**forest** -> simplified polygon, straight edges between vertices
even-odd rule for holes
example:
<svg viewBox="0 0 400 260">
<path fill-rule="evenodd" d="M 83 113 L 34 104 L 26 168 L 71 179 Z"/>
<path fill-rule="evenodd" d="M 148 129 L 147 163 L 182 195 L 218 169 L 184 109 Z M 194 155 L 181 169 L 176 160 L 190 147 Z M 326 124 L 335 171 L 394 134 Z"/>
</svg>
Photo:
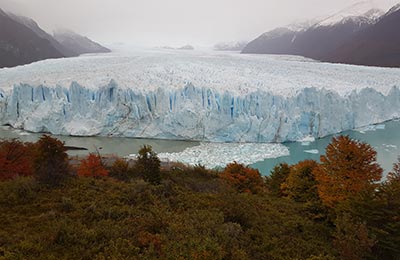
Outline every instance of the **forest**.
<svg viewBox="0 0 400 260">
<path fill-rule="evenodd" d="M 394 163 L 392 172 L 384 176 L 383 170 L 377 162 L 377 153 L 370 145 L 344 136 L 333 137 L 320 161 L 309 160 L 290 165 L 283 163 L 276 166 L 269 176 L 261 176 L 259 171 L 233 161 L 222 170 L 210 170 L 201 165 L 190 166 L 179 163 L 162 163 L 150 146 L 142 146 L 134 163 L 120 158 L 108 163 L 98 154 L 91 154 L 77 163 L 68 156 L 64 143 L 50 136 L 45 135 L 35 143 L 24 143 L 18 140 L 0 140 L 0 259 L 226 259 L 274 259 L 317 260 L 400 259 L 400 161 Z"/>
</svg>

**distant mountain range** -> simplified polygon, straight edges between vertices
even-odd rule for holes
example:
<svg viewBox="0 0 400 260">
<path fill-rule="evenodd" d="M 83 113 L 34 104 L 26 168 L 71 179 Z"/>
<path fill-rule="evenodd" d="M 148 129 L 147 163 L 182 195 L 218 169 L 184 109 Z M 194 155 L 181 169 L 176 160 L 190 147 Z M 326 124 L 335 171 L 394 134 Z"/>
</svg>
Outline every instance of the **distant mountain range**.
<svg viewBox="0 0 400 260">
<path fill-rule="evenodd" d="M 242 51 L 242 53 L 267 54 L 279 54 L 298 55 L 322 61 L 351 64 L 388 67 L 400 67 L 400 5 L 397 5 L 387 12 L 377 9 L 368 2 L 361 2 L 343 10 L 329 17 L 320 20 L 309 26 L 303 27 L 297 27 L 290 26 L 282 28 L 278 28 L 263 34 L 256 39 L 250 42 Z"/>
<path fill-rule="evenodd" d="M 12 67 L 27 64 L 46 59 L 53 58 L 74 57 L 86 53 L 110 52 L 110 50 L 92 41 L 86 37 L 81 36 L 75 33 L 67 31 L 58 32 L 53 36 L 44 31 L 35 21 L 29 18 L 5 12 L 0 9 L 0 68 L 7 67 Z"/>
<path fill-rule="evenodd" d="M 215 45 L 214 45 L 213 49 L 217 51 L 241 51 L 245 48 L 248 43 L 249 42 L 241 41 L 239 42 L 222 42 Z"/>
<path fill-rule="evenodd" d="M 74 32 L 67 30 L 59 30 L 54 33 L 55 40 L 59 42 L 66 50 L 76 53 L 79 55 L 87 53 L 105 53 L 110 52 L 110 50 L 95 42 L 86 37 L 80 35 Z"/>
</svg>

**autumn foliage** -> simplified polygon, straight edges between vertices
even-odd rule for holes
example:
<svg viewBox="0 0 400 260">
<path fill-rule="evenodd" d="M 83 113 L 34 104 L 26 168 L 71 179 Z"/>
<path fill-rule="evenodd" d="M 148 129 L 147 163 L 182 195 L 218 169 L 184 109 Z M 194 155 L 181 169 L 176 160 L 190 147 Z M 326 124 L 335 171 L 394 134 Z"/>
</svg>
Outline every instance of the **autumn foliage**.
<svg viewBox="0 0 400 260">
<path fill-rule="evenodd" d="M 103 165 L 99 154 L 91 154 L 77 167 L 78 177 L 49 188 L 49 184 L 57 184 L 67 176 L 73 175 L 63 143 L 49 136 L 43 136 L 36 144 L 29 144 L 16 141 L 0 142 L 0 228 L 0 247 L 0 259 L 188 259 L 286 259 L 323 260 L 400 259 L 400 160 L 384 182 L 378 182 L 383 171 L 376 162 L 376 153 L 370 146 L 346 137 L 334 137 L 320 163 L 309 159 L 290 166 L 284 163 L 276 166 L 269 177 L 262 177 L 257 170 L 235 162 L 228 165 L 221 171 L 208 169 L 200 165 L 192 167 L 179 163 L 161 165 L 159 159 L 149 146 L 142 147 L 135 164 L 119 159 L 109 166 Z M 33 174 L 35 178 L 23 176 Z"/>
<path fill-rule="evenodd" d="M 105 168 L 102 163 L 100 156 L 92 153 L 90 154 L 89 154 L 87 158 L 82 160 L 79 168 L 77 172 L 79 176 L 92 177 L 99 177 L 108 176 L 109 173 Z"/>
<path fill-rule="evenodd" d="M 306 160 L 298 163 L 290 167 L 290 173 L 286 180 L 281 186 L 282 193 L 294 200 L 298 202 L 306 202 L 316 200 L 318 199 L 317 187 L 317 183 L 314 176 L 313 171 L 317 166 L 319 164 L 315 161 L 311 160 Z"/>
<path fill-rule="evenodd" d="M 17 140 L 12 140 L 8 141 L 0 141 L 0 180 L 6 180 L 15 178 L 19 176 L 28 176 L 33 175 L 32 149 L 32 145 L 23 143 Z"/>
<path fill-rule="evenodd" d="M 347 136 L 341 136 L 333 138 L 326 150 L 326 155 L 320 157 L 321 162 L 314 171 L 315 176 L 318 183 L 318 191 L 321 198 L 325 205 L 331 207 L 335 206 L 338 202 L 344 201 L 354 196 L 362 191 L 371 191 L 375 189 L 377 181 L 381 179 L 383 170 L 377 162 L 376 151 L 368 144 L 356 141 Z"/>
<path fill-rule="evenodd" d="M 236 162 L 232 162 L 234 163 L 228 164 L 220 176 L 222 179 L 226 180 L 229 185 L 233 187 L 240 192 L 252 193 L 256 194 L 262 192 L 264 189 L 264 182 L 258 170 L 250 168 Z"/>
<path fill-rule="evenodd" d="M 57 139 L 47 135 L 43 135 L 40 139 L 35 145 L 36 146 L 34 160 L 34 168 L 35 176 L 40 182 L 54 186 L 58 185 L 69 176 L 70 171 L 69 164 L 69 160 L 64 143 Z"/>
</svg>

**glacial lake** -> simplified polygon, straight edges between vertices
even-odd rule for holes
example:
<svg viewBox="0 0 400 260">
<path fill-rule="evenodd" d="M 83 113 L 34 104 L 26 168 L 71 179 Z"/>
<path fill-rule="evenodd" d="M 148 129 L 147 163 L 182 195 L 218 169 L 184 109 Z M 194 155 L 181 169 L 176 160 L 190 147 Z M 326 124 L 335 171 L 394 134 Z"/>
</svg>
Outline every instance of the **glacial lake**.
<svg viewBox="0 0 400 260">
<path fill-rule="evenodd" d="M 54 136 L 63 141 L 67 146 L 80 147 L 88 149 L 83 151 L 79 150 L 68 151 L 70 155 L 84 155 L 97 150 L 104 154 L 112 154 L 120 156 L 126 156 L 137 152 L 143 144 L 151 145 L 156 153 L 175 152 L 181 152 L 188 148 L 198 146 L 200 142 L 145 139 L 106 137 L 84 137 Z M 368 143 L 373 146 L 378 153 L 378 161 L 387 173 L 390 170 L 400 154 L 400 121 L 392 121 L 381 124 L 350 131 L 342 133 L 360 141 Z M 305 142 L 304 143 L 296 142 L 282 144 L 288 148 L 290 155 L 276 158 L 268 159 L 252 164 L 251 166 L 260 170 L 263 175 L 268 175 L 275 165 L 279 163 L 285 162 L 289 164 L 293 164 L 306 159 L 310 159 L 319 160 L 320 155 L 324 154 L 326 146 L 331 142 L 332 135 L 309 143 Z M 5 139 L 19 138 L 22 141 L 32 142 L 37 141 L 41 134 L 29 133 L 4 126 L 0 128 L 0 138 Z"/>
</svg>

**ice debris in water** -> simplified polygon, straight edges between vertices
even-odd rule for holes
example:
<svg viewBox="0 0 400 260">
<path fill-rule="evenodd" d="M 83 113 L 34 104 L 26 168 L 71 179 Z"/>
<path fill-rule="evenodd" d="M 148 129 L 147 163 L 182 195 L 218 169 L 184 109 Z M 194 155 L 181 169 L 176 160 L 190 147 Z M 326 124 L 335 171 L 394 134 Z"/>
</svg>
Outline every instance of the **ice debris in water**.
<svg viewBox="0 0 400 260">
<path fill-rule="evenodd" d="M 176 161 L 191 165 L 200 164 L 212 169 L 219 167 L 224 167 L 228 164 L 235 161 L 246 165 L 250 165 L 265 159 L 276 158 L 289 155 L 289 149 L 285 146 L 281 144 L 263 143 L 201 143 L 200 145 L 188 148 L 182 152 L 174 153 L 163 153 L 157 154 L 162 161 Z M 133 153 L 130 157 L 136 157 Z"/>
<path fill-rule="evenodd" d="M 377 125 L 370 125 L 360 128 L 355 131 L 357 131 L 361 133 L 364 133 L 369 131 L 384 130 L 385 128 L 385 124 L 379 124 Z"/>
<path fill-rule="evenodd" d="M 319 151 L 317 149 L 313 149 L 311 150 L 304 150 L 305 153 L 314 154 L 319 154 Z"/>
<path fill-rule="evenodd" d="M 315 137 L 308 135 L 310 136 L 307 136 L 297 142 L 300 142 L 302 146 L 308 146 L 313 142 L 315 142 Z"/>
</svg>

